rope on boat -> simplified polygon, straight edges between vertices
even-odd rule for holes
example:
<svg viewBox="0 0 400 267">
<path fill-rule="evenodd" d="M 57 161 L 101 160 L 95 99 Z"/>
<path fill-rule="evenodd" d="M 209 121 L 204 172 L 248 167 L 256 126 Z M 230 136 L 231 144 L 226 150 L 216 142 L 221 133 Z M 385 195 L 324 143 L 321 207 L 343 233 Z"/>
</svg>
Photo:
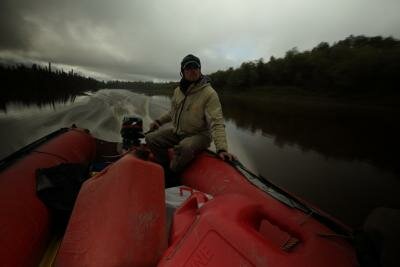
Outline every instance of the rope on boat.
<svg viewBox="0 0 400 267">
<path fill-rule="evenodd" d="M 327 238 L 339 237 L 347 239 L 354 239 L 352 231 L 346 228 L 327 216 L 319 212 L 296 198 L 292 196 L 288 193 L 272 183 L 267 179 L 259 175 L 255 174 L 248 169 L 238 160 L 227 161 L 227 162 L 249 180 L 252 184 L 288 206 L 294 208 L 298 209 L 302 211 L 307 214 L 307 217 L 303 223 L 303 224 L 311 217 L 315 219 L 324 225 L 328 226 L 332 230 L 337 234 L 318 234 L 319 236 Z M 215 152 L 210 153 L 216 156 Z"/>
<path fill-rule="evenodd" d="M 339 238 L 340 239 L 346 239 L 353 240 L 353 235 L 349 235 L 333 234 L 321 233 L 317 233 L 317 236 L 324 238 L 331 239 Z"/>
<path fill-rule="evenodd" d="M 31 152 L 35 149 L 49 140 L 63 133 L 67 132 L 70 128 L 62 128 L 60 129 L 55 131 L 31 143 L 15 152 L 9 156 L 5 158 L 0 161 L 0 171 L 1 171 L 5 169 L 17 160 Z"/>
<path fill-rule="evenodd" d="M 32 152 L 42 154 L 53 156 L 66 162 L 68 162 L 68 159 L 65 158 L 57 154 L 48 152 L 41 151 L 37 150 L 33 150 Z"/>
<path fill-rule="evenodd" d="M 297 245 L 300 243 L 300 240 L 290 235 L 289 235 L 288 239 L 286 241 L 281 247 L 282 250 L 287 251 L 287 252 L 291 250 Z"/>
</svg>

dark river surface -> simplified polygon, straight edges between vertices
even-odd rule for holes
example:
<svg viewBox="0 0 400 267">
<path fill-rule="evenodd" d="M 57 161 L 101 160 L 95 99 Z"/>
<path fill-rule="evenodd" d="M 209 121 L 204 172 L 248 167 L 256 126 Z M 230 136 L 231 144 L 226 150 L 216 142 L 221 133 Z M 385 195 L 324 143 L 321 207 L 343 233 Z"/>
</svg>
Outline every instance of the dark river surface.
<svg viewBox="0 0 400 267">
<path fill-rule="evenodd" d="M 368 115 L 347 110 L 340 112 L 329 110 L 313 112 L 296 109 L 282 112 L 281 108 L 255 107 L 240 100 L 227 98 L 223 100 L 223 107 L 230 151 L 235 154 L 243 164 L 256 173 L 266 177 L 276 184 L 354 227 L 362 225 L 368 215 L 377 207 L 400 209 L 399 131 L 397 123 L 399 119 L 380 115 L 375 111 Z M 35 105 L 9 104 L 6 111 L 0 111 L 0 159 L 21 147 L 57 129 L 75 124 L 79 127 L 88 128 L 95 137 L 111 141 L 121 141 L 119 131 L 122 119 L 126 115 L 137 115 L 144 119 L 144 130 L 147 130 L 149 123 L 165 112 L 169 107 L 169 98 L 164 96 L 148 96 L 124 90 L 102 90 L 95 93 L 77 97 L 73 103 L 60 103 L 39 107 Z"/>
</svg>

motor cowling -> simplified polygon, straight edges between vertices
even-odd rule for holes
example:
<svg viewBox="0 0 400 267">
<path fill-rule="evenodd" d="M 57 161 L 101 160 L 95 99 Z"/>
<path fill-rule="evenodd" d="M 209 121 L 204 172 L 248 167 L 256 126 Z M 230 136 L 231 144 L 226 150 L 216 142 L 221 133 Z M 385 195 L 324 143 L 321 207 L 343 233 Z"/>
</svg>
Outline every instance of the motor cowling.
<svg viewBox="0 0 400 267">
<path fill-rule="evenodd" d="M 127 150 L 128 149 L 129 149 L 133 146 L 139 146 L 140 144 L 140 138 L 144 138 L 143 129 L 143 123 L 142 119 L 134 116 L 127 116 L 123 118 L 123 120 L 121 130 L 120 132 L 123 140 L 123 148 Z"/>
</svg>

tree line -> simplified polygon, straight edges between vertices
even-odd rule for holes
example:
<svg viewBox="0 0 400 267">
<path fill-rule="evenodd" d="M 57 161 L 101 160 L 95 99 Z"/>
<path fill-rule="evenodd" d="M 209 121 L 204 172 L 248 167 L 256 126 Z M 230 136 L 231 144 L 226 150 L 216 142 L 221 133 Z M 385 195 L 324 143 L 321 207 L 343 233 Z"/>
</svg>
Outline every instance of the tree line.
<svg viewBox="0 0 400 267">
<path fill-rule="evenodd" d="M 399 93 L 398 88 L 400 76 L 400 41 L 391 37 L 380 37 L 352 36 L 331 45 L 326 42 L 322 42 L 312 49 L 301 52 L 294 48 L 286 52 L 285 57 L 279 58 L 271 57 L 267 63 L 262 59 L 242 63 L 240 67 L 217 71 L 209 75 L 215 88 L 223 90 L 227 89 L 244 91 L 255 87 L 261 90 L 270 87 L 294 87 L 329 95 L 333 94 L 361 94 L 370 92 L 387 93 Z M 50 65 L 46 67 L 35 64 L 29 67 L 22 64 L 12 65 L 0 65 L 1 97 L 0 108 L 4 108 L 6 102 L 17 101 L 39 103 L 50 103 L 55 100 L 66 100 L 86 91 L 107 88 L 113 88 L 137 90 L 141 92 L 155 92 L 169 91 L 178 83 L 174 82 L 161 83 L 149 82 L 109 81 L 105 82 L 82 76 L 72 71 L 56 70 L 52 71 Z"/>
<path fill-rule="evenodd" d="M 300 53 L 296 48 L 287 51 L 284 57 L 278 59 L 272 56 L 267 63 L 262 59 L 242 63 L 239 68 L 232 68 L 222 71 L 218 71 L 209 75 L 216 88 L 245 90 L 249 88 L 261 86 L 287 86 L 299 87 L 308 90 L 317 90 L 323 92 L 336 92 L 341 94 L 366 92 L 370 91 L 383 92 L 398 92 L 400 73 L 400 41 L 390 37 L 384 38 L 380 36 L 371 37 L 352 35 L 331 45 L 326 42 L 322 42 L 312 49 Z"/>
<path fill-rule="evenodd" d="M 76 73 L 72 70 L 68 72 L 61 70 L 57 70 L 51 71 L 51 66 L 46 67 L 35 64 L 29 67 L 21 63 L 16 65 L 0 65 L 1 97 L 0 105 L 3 109 L 6 102 L 10 102 L 39 103 L 50 103 L 56 100 L 67 100 L 72 98 L 79 94 L 89 90 L 95 90 L 100 88 L 104 88 L 105 84 L 90 77 L 84 77 Z"/>
</svg>

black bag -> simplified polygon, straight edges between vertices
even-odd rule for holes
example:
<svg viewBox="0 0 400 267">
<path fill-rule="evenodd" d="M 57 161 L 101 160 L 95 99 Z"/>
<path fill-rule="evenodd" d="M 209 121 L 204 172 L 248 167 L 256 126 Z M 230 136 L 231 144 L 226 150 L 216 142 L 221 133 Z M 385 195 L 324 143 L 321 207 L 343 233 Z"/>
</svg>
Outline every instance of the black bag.
<svg viewBox="0 0 400 267">
<path fill-rule="evenodd" d="M 54 221 L 54 226 L 56 230 L 64 230 L 67 224 L 82 183 L 89 178 L 89 169 L 87 165 L 72 163 L 64 163 L 53 167 L 42 169 L 38 169 L 36 172 L 36 189 L 37 195 L 47 207 L 51 210 Z"/>
</svg>

